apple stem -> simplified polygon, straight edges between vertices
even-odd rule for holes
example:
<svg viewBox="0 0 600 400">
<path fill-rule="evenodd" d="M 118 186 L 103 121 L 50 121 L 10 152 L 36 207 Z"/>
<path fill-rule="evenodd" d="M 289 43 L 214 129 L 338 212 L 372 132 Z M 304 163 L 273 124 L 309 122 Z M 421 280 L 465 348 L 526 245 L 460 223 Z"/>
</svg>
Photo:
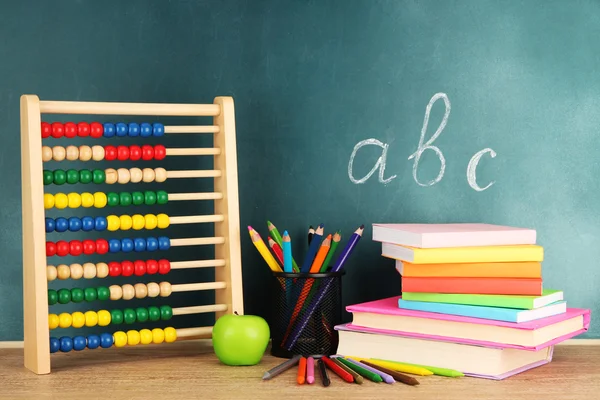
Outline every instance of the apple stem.
<svg viewBox="0 0 600 400">
<path fill-rule="evenodd" d="M 235 316 L 236 315 L 239 315 L 237 311 L 234 311 Z"/>
</svg>

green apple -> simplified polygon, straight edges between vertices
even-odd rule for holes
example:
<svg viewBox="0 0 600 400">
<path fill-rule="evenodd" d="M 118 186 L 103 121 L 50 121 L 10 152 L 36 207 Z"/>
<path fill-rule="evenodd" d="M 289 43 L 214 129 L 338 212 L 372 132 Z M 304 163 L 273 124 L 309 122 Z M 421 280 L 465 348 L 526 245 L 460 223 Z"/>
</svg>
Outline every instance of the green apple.
<svg viewBox="0 0 600 400">
<path fill-rule="evenodd" d="M 212 335 L 213 346 L 216 355 L 221 362 L 227 365 L 236 366 L 245 366 L 258 364 L 262 358 L 267 347 L 270 337 L 270 332 L 269 325 L 262 317 L 253 315 L 239 315 L 237 313 L 222 315 L 216 322 L 213 328 Z"/>
</svg>

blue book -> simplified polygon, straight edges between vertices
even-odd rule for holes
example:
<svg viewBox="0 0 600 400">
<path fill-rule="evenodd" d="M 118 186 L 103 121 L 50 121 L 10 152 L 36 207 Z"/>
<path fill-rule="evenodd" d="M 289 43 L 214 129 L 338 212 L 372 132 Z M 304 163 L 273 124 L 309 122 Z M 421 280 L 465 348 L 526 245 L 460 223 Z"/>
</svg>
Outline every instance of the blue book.
<svg viewBox="0 0 600 400">
<path fill-rule="evenodd" d="M 564 313 L 566 313 L 567 307 L 566 301 L 558 301 L 540 308 L 529 310 L 480 306 L 430 302 L 411 301 L 399 299 L 398 304 L 399 308 L 404 309 L 436 313 L 454 315 L 477 318 L 518 323 L 535 320 Z"/>
</svg>

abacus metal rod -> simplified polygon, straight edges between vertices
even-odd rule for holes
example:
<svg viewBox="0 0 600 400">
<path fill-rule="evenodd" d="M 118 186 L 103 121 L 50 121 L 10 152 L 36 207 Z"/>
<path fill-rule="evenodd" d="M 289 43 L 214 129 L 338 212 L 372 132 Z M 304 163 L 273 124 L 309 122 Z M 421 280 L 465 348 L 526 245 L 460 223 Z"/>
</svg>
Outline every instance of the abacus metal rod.
<svg viewBox="0 0 600 400">
<path fill-rule="evenodd" d="M 195 193 L 168 193 L 168 201 L 176 201 L 197 200 L 217 200 L 223 198 L 223 194 L 219 192 L 199 192 Z"/>
<path fill-rule="evenodd" d="M 174 316 L 179 315 L 197 314 L 222 311 L 226 311 L 229 307 L 225 304 L 216 304 L 212 305 L 198 306 L 183 307 L 173 308 L 172 311 Z"/>
<path fill-rule="evenodd" d="M 209 126 L 164 126 L 164 130 L 166 134 L 175 134 L 196 133 L 220 133 L 220 127 L 215 125 Z"/>
<path fill-rule="evenodd" d="M 85 102 L 63 101 L 39 101 L 40 114 L 80 114 L 105 115 L 175 116 L 218 116 L 221 112 L 221 107 L 216 104 L 191 104 L 127 103 L 105 102 Z"/>
<path fill-rule="evenodd" d="M 171 285 L 172 293 L 179 292 L 198 291 L 219 289 L 223 289 L 227 287 L 226 282 L 209 282 L 205 283 L 201 283 L 181 284 Z"/>
</svg>

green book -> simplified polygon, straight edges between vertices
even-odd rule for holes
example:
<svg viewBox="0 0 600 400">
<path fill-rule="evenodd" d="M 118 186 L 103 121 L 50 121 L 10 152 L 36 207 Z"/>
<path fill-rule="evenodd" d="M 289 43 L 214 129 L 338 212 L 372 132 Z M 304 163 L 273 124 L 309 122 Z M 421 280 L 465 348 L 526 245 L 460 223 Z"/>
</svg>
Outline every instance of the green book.
<svg viewBox="0 0 600 400">
<path fill-rule="evenodd" d="M 535 309 L 549 305 L 558 301 L 562 301 L 564 296 L 563 292 L 558 290 L 544 289 L 541 296 L 502 295 L 468 294 L 423 293 L 407 292 L 402 292 L 402 299 L 408 301 L 414 301 L 444 303 L 508 308 L 519 309 Z"/>
</svg>

